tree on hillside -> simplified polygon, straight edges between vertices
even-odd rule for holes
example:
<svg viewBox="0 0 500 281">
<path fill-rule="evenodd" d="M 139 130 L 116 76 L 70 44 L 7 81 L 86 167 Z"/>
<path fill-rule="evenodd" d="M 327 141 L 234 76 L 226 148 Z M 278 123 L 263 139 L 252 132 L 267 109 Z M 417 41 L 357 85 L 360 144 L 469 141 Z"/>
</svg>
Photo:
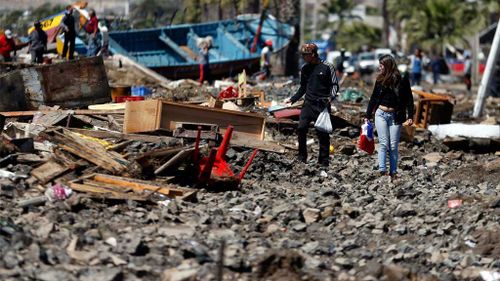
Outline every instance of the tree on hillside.
<svg viewBox="0 0 500 281">
<path fill-rule="evenodd" d="M 135 28 L 142 28 L 157 27 L 169 24 L 172 18 L 172 15 L 177 14 L 177 10 L 179 6 L 179 1 L 173 0 L 164 1 L 156 0 L 145 0 L 136 5 L 132 5 L 131 10 L 130 16 L 131 20 L 131 25 Z"/>
<path fill-rule="evenodd" d="M 425 0 L 423 5 L 414 11 L 409 18 L 407 23 L 404 28 L 410 43 L 417 44 L 428 50 L 432 49 L 437 50 L 441 50 L 446 43 L 468 46 L 468 37 L 478 31 L 485 26 L 485 16 L 480 13 L 478 8 L 477 3 L 471 3 L 465 0 Z"/>
<path fill-rule="evenodd" d="M 338 32 L 341 31 L 347 19 L 355 18 L 351 12 L 356 5 L 353 0 L 331 0 L 324 4 L 321 9 L 321 13 L 325 18 L 328 26 L 328 19 L 331 14 L 337 15 L 338 19 L 334 25 L 334 30 Z"/>
<path fill-rule="evenodd" d="M 361 22 L 355 22 L 349 25 L 345 25 L 341 32 L 339 32 L 336 39 L 338 45 L 349 50 L 356 51 L 361 51 L 363 47 L 381 47 L 382 43 L 381 39 L 382 35 L 382 30 L 379 28 L 369 26 Z"/>
</svg>

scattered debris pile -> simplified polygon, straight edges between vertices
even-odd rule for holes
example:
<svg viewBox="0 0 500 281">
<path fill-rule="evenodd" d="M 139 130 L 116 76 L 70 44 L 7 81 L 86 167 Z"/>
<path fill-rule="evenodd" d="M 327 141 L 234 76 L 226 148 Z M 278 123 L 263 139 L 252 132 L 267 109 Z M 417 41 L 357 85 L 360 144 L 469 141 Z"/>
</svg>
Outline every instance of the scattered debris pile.
<svg viewBox="0 0 500 281">
<path fill-rule="evenodd" d="M 181 103 L 170 100 L 149 99 L 125 103 L 118 108 L 65 110 L 54 107 L 43 107 L 35 111 L 2 112 L 4 123 L 0 146 L 0 280 L 349 280 L 480 280 L 498 274 L 500 266 L 499 252 L 500 162 L 496 153 L 473 154 L 471 150 L 454 150 L 424 128 L 415 129 L 400 145 L 400 178 L 392 183 L 388 177 L 378 177 L 375 155 L 369 155 L 356 149 L 365 100 L 336 102 L 332 119 L 336 129 L 332 135 L 331 164 L 326 174 L 311 160 L 306 164 L 296 161 L 295 128 L 298 122 L 272 110 L 272 101 L 289 96 L 292 88 L 289 82 L 278 81 L 246 88 L 246 97 L 218 97 L 226 88 L 200 87 L 201 91 L 214 92 L 202 100 L 213 107 L 199 107 L 200 96 L 191 96 Z M 313 156 L 319 150 L 312 129 L 308 144 Z M 232 102 L 239 111 L 217 108 L 216 104 Z"/>
</svg>

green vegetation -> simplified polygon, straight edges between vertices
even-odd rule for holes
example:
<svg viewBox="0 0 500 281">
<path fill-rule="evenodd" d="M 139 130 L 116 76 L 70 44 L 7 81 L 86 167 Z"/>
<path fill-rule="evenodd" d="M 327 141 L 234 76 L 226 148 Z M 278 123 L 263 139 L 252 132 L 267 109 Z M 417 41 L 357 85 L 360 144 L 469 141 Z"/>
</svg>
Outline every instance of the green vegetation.
<svg viewBox="0 0 500 281">
<path fill-rule="evenodd" d="M 360 51 L 363 46 L 376 47 L 381 47 L 382 43 L 381 38 L 382 33 L 381 29 L 369 26 L 361 22 L 355 22 L 345 26 L 343 30 L 337 34 L 337 45 L 344 48 L 348 50 L 356 51 Z"/>
<path fill-rule="evenodd" d="M 419 1 L 409 0 L 383 0 L 387 7 L 387 16 L 383 18 L 386 24 L 392 25 L 399 34 L 406 34 L 407 40 L 407 47 L 419 46 L 427 50 L 441 50 L 445 44 L 452 44 L 467 47 L 471 36 L 487 26 L 491 22 L 497 21 L 500 11 L 500 3 L 495 0 L 479 0 L 475 1 L 463 0 L 423 0 Z M 377 47 L 384 45 L 382 30 L 367 26 L 353 17 L 351 11 L 355 5 L 353 0 L 330 0 L 323 8 L 322 13 L 324 22 L 321 26 L 336 32 L 337 45 L 356 51 L 360 46 Z M 375 14 L 382 15 L 383 9 L 367 8 L 367 15 Z M 326 20 L 330 14 L 336 14 L 339 19 L 334 23 L 328 23 Z"/>
<path fill-rule="evenodd" d="M 23 11 L 16 10 L 12 11 L 6 10 L 0 13 L 0 29 L 12 29 L 13 32 L 20 35 L 27 35 L 28 28 L 32 26 L 33 22 L 38 19 L 42 19 L 56 13 L 60 12 L 64 10 L 64 6 L 60 5 L 53 5 L 47 3 L 31 11 L 29 15 L 25 16 Z"/>
</svg>

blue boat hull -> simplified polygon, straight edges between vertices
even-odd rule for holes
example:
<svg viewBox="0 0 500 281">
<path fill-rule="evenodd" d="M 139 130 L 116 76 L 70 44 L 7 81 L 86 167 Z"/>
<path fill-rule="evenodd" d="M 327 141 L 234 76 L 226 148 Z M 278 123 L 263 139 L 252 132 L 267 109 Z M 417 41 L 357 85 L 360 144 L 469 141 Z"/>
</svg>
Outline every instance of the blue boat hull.
<svg viewBox="0 0 500 281">
<path fill-rule="evenodd" d="M 261 35 L 258 42 L 256 52 L 251 52 L 250 49 L 254 39 L 258 23 L 258 17 L 248 17 L 234 20 L 197 24 L 187 24 L 153 29 L 133 30 L 109 33 L 109 46 L 112 53 L 124 55 L 170 79 L 199 78 L 199 65 L 195 56 L 199 53 L 196 41 L 200 38 L 208 36 L 213 37 L 213 45 L 209 52 L 210 70 L 214 78 L 233 76 L 245 69 L 249 74 L 259 70 L 260 51 L 264 46 L 263 42 L 268 39 L 273 40 L 273 47 L 275 52 L 279 51 L 286 47 L 293 35 L 293 27 L 279 22 L 269 17 L 264 22 Z"/>
<path fill-rule="evenodd" d="M 252 73 L 256 72 L 260 70 L 260 64 L 259 59 L 249 59 L 247 60 L 242 60 L 226 62 L 212 63 L 210 65 L 210 70 L 212 78 L 219 78 L 235 76 L 236 75 L 244 70 L 248 73 Z M 164 76 L 170 79 L 197 79 L 199 74 L 199 65 L 198 64 L 194 65 L 174 66 L 151 67 L 151 69 Z"/>
</svg>

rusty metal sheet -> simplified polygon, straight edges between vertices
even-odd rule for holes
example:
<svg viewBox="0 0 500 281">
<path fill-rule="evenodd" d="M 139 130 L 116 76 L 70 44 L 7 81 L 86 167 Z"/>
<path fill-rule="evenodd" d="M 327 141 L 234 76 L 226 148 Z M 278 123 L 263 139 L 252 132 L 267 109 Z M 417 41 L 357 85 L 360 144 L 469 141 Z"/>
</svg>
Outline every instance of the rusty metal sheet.
<svg viewBox="0 0 500 281">
<path fill-rule="evenodd" d="M 0 76 L 0 111 L 35 110 L 41 105 L 45 105 L 49 106 L 58 105 L 64 108 L 81 108 L 93 104 L 111 102 L 111 93 L 102 57 L 91 57 L 49 65 L 42 65 L 16 70 Z"/>
</svg>

